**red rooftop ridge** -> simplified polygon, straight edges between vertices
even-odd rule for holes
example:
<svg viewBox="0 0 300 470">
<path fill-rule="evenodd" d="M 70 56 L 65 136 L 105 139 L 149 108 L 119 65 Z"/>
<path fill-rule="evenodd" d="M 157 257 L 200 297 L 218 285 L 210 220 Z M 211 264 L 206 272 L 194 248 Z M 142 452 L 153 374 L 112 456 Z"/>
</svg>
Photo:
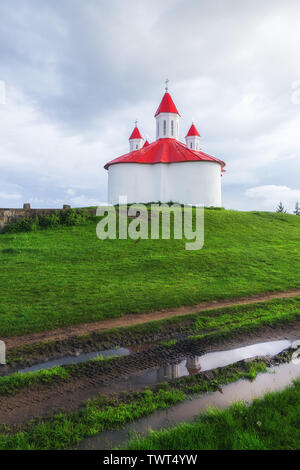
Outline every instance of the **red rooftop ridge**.
<svg viewBox="0 0 300 470">
<path fill-rule="evenodd" d="M 142 139 L 142 136 L 137 126 L 136 126 L 133 131 L 130 137 L 129 136 L 129 140 L 136 139 Z"/>
<path fill-rule="evenodd" d="M 167 163 L 171 163 L 191 161 L 209 161 L 219 163 L 223 169 L 226 163 L 201 151 L 190 150 L 186 145 L 175 139 L 169 138 L 161 138 L 137 151 L 130 152 L 107 163 L 103 168 L 107 169 L 112 165 L 120 163 L 137 163 L 146 164 Z"/>
<path fill-rule="evenodd" d="M 161 113 L 172 113 L 180 115 L 172 99 L 171 95 L 167 92 L 166 92 L 163 97 L 161 102 L 155 114 L 155 117 Z"/>
<path fill-rule="evenodd" d="M 186 137 L 199 136 L 200 138 L 200 135 L 197 129 L 194 124 L 192 124 L 186 136 Z"/>
</svg>

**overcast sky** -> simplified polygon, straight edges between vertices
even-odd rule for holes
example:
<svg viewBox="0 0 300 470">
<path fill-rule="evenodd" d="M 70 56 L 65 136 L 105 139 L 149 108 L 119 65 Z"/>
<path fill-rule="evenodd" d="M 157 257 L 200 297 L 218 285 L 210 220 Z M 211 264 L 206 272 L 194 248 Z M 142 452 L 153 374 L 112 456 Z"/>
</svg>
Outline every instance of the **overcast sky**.
<svg viewBox="0 0 300 470">
<path fill-rule="evenodd" d="M 107 172 L 102 168 L 106 162 L 128 152 L 128 139 L 137 118 L 142 135 L 155 140 L 154 114 L 163 94 L 165 77 L 170 78 L 169 89 L 181 115 L 180 133 L 182 141 L 193 119 L 201 135 L 202 150 L 227 162 L 227 172 L 223 177 L 223 205 L 227 208 L 251 210 L 273 210 L 280 200 L 292 211 L 296 200 L 300 200 L 300 1 L 253 0 L 245 2 L 233 0 L 0 0 L 0 78 L 5 84 L 7 102 L 0 104 L 0 207 L 21 207 L 24 202 L 30 202 L 33 207 L 60 207 L 64 202 L 75 206 L 92 205 L 107 201 Z M 0 101 L 4 92 L 0 85 Z"/>
</svg>

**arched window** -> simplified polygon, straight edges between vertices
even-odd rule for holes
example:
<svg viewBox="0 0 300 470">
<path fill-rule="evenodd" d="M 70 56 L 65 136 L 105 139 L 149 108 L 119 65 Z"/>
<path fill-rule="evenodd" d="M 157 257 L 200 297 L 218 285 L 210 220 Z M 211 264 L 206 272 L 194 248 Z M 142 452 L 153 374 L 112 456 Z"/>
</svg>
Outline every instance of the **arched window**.
<svg viewBox="0 0 300 470">
<path fill-rule="evenodd" d="M 164 120 L 163 123 L 163 133 L 165 137 L 166 134 L 166 120 Z"/>
<path fill-rule="evenodd" d="M 174 136 L 174 122 L 172 119 L 171 124 L 171 135 Z"/>
<path fill-rule="evenodd" d="M 138 145 L 136 143 L 136 149 L 138 149 Z"/>
<path fill-rule="evenodd" d="M 190 144 L 190 148 L 192 149 L 192 141 Z"/>
</svg>

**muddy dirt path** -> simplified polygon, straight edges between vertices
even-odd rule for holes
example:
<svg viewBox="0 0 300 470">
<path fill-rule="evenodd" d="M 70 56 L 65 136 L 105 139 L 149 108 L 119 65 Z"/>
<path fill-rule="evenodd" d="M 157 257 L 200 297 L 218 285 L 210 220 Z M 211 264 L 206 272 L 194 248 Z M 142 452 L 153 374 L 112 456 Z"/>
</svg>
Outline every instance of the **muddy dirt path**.
<svg viewBox="0 0 300 470">
<path fill-rule="evenodd" d="M 165 309 L 144 314 L 126 315 L 120 318 L 110 319 L 90 323 L 86 323 L 57 329 L 44 332 L 39 332 L 17 337 L 0 338 L 6 342 L 7 350 L 12 349 L 29 344 L 45 342 L 53 340 L 58 341 L 67 339 L 78 335 L 102 331 L 114 328 L 132 326 L 158 320 L 166 319 L 177 316 L 181 316 L 200 312 L 206 310 L 210 310 L 227 307 L 250 304 L 258 302 L 266 302 L 275 299 L 281 299 L 300 296 L 300 289 L 294 289 L 289 291 L 279 292 L 267 293 L 234 299 L 219 300 L 201 303 L 193 306 L 185 306 L 173 309 Z"/>
<path fill-rule="evenodd" d="M 215 348 L 212 344 L 206 345 L 200 340 L 194 343 L 183 341 L 170 348 L 159 347 L 119 358 L 109 364 L 105 363 L 87 364 L 79 376 L 74 376 L 67 382 L 57 382 L 44 387 L 36 385 L 27 390 L 21 390 L 14 396 L 0 396 L 0 422 L 12 425 L 20 425 L 35 417 L 46 417 L 63 410 L 69 411 L 78 409 L 82 403 L 101 394 L 120 393 L 124 391 L 136 391 L 144 389 L 148 385 L 174 379 L 174 373 L 177 378 L 177 364 L 188 357 L 194 359 Z M 272 328 L 259 332 L 261 341 L 266 335 L 269 340 L 289 337 L 290 341 L 300 337 L 300 322 L 296 324 L 285 326 L 281 325 L 278 329 Z M 234 340 L 235 346 L 250 343 L 249 339 L 246 335 Z M 224 342 L 227 348 L 231 342 Z M 259 335 L 254 338 L 258 341 Z M 191 367 L 195 367 L 192 362 Z"/>
</svg>

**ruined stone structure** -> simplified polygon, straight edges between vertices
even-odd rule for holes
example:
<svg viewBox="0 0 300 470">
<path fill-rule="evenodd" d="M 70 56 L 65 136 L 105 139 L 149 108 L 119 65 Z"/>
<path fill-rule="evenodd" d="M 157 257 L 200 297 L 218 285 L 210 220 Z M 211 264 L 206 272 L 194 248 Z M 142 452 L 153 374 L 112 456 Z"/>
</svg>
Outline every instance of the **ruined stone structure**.
<svg viewBox="0 0 300 470">
<path fill-rule="evenodd" d="M 62 210 L 67 210 L 72 207 L 68 205 L 64 205 L 62 209 L 31 209 L 30 204 L 24 204 L 22 210 L 21 208 L 17 209 L 0 209 L 0 232 L 3 231 L 4 227 L 8 224 L 16 221 L 20 219 L 28 217 L 33 218 L 53 214 Z"/>
</svg>

